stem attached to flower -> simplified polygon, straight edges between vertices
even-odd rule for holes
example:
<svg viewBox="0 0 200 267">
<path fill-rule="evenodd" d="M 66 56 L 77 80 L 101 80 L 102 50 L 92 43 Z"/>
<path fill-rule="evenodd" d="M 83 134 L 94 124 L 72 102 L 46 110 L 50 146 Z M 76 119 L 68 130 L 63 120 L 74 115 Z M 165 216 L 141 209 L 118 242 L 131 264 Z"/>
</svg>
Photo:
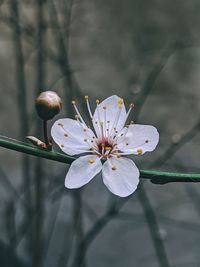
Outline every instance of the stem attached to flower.
<svg viewBox="0 0 200 267">
<path fill-rule="evenodd" d="M 41 149 L 19 141 L 15 141 L 15 140 L 3 137 L 0 137 L 0 146 L 8 149 L 31 155 L 59 162 L 70 164 L 77 158 L 69 156 L 68 156 L 62 153 L 59 153 L 54 151 L 50 151 L 47 149 Z M 156 184 L 160 184 L 160 185 L 172 182 L 200 182 L 200 173 L 181 173 L 167 172 L 151 170 L 140 170 L 140 178 L 149 179 L 152 183 Z"/>
<path fill-rule="evenodd" d="M 47 147 L 48 147 L 49 142 L 48 138 L 47 127 L 47 120 L 43 120 L 43 128 L 44 140 Z"/>
<path fill-rule="evenodd" d="M 44 139 L 47 149 L 51 151 L 52 149 L 52 145 L 49 139 L 48 138 L 47 123 L 48 121 L 47 120 L 43 120 L 43 129 Z"/>
</svg>

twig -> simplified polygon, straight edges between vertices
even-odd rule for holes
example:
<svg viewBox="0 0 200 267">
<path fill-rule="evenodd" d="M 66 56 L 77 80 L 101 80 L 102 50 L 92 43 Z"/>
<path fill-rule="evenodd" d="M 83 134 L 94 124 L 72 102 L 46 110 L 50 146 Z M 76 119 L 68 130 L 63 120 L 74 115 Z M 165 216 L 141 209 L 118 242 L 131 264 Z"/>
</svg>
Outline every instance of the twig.
<svg viewBox="0 0 200 267">
<path fill-rule="evenodd" d="M 147 77 L 146 81 L 145 82 L 141 91 L 141 93 L 136 101 L 135 106 L 136 104 L 137 108 L 135 111 L 135 116 L 134 114 L 135 121 L 137 121 L 145 102 L 147 98 L 151 92 L 158 77 L 161 72 L 165 66 L 169 59 L 175 52 L 177 47 L 176 46 L 176 45 L 169 44 L 164 50 L 158 61 L 155 64 Z"/>
<path fill-rule="evenodd" d="M 144 188 L 142 183 L 141 182 L 138 192 L 138 197 L 142 206 L 144 214 L 149 230 L 151 237 L 155 250 L 155 251 L 159 264 L 160 267 L 170 267 L 170 265 L 165 248 L 164 243 L 160 234 L 159 233 L 159 226 L 154 209 L 151 204 L 150 199 L 147 194 Z"/>
<path fill-rule="evenodd" d="M 16 82 L 17 86 L 18 106 L 19 113 L 20 133 L 20 139 L 24 139 L 28 132 L 28 125 L 27 96 L 27 92 L 25 72 L 25 62 L 24 57 L 22 40 L 20 22 L 21 24 L 20 15 L 20 11 L 19 2 L 14 0 L 10 0 L 10 9 L 12 20 L 11 25 L 13 33 L 13 41 L 14 47 L 13 47 L 15 55 L 16 65 Z M 31 214 L 31 194 L 30 185 L 31 181 L 30 170 L 30 165 L 31 163 L 29 158 L 27 155 L 23 155 L 22 160 L 22 168 L 23 186 L 23 190 L 25 193 L 25 215 L 26 215 L 23 223 L 26 224 L 30 222 Z M 28 236 L 28 243 L 30 247 L 31 238 L 32 237 Z"/>
<path fill-rule="evenodd" d="M 35 210 L 37 211 L 35 219 L 34 230 L 34 252 L 33 265 L 39 267 L 43 267 L 44 247 L 43 227 L 44 221 L 44 181 L 43 166 L 41 161 L 38 157 L 35 163 L 34 177 L 35 187 Z M 41 0 L 36 0 L 36 11 L 37 29 L 37 33 L 36 44 L 38 49 L 36 67 L 37 70 L 36 75 L 36 97 L 39 95 L 45 86 L 45 72 L 44 51 L 45 49 L 44 44 L 45 40 L 44 35 L 45 31 L 44 26 L 45 22 L 44 21 L 44 9 L 45 1 Z M 39 124 L 36 124 L 36 136 L 39 136 L 41 131 Z M 44 135 L 46 140 L 45 141 L 48 145 L 47 130 L 47 126 L 44 122 L 45 131 Z"/>
<path fill-rule="evenodd" d="M 16 248 L 17 240 L 16 233 L 16 229 L 15 212 L 15 201 L 11 199 L 7 204 L 6 202 L 5 210 L 5 214 L 6 230 L 8 238 L 9 245 L 10 247 L 13 251 L 14 252 Z"/>
<path fill-rule="evenodd" d="M 118 202 L 114 201 L 113 202 L 103 216 L 99 219 L 97 221 L 93 226 L 88 232 L 85 236 L 84 238 L 79 245 L 77 249 L 76 256 L 75 254 L 74 260 L 71 266 L 72 267 L 77 267 L 77 266 L 81 267 L 83 266 L 85 254 L 87 250 L 90 245 L 101 231 L 107 224 L 112 219 L 119 213 L 120 209 L 119 206 L 117 209 L 117 203 Z M 126 198 L 128 199 L 121 201 L 120 206 L 122 207 L 125 202 L 130 198 Z"/>
<path fill-rule="evenodd" d="M 41 149 L 27 145 L 26 143 L 22 144 L 17 142 L 3 139 L 0 138 L 0 146 L 9 149 L 28 154 L 42 158 L 45 158 L 51 160 L 68 164 L 70 164 L 77 158 L 66 155 L 63 154 L 58 152 L 45 150 L 46 149 Z M 140 170 L 140 177 L 146 179 L 150 179 L 152 183 L 157 184 L 164 184 L 172 182 L 200 182 L 200 173 L 189 173 L 169 172 L 150 170 Z"/>
<path fill-rule="evenodd" d="M 72 16 L 73 0 L 70 0 L 69 7 L 69 15 L 67 19 L 68 27 L 67 34 L 66 38 L 65 39 L 63 35 L 62 33 L 61 26 L 59 22 L 57 9 L 54 1 L 53 0 L 49 1 L 50 14 L 52 18 L 51 23 L 52 29 L 54 29 L 54 32 L 53 37 L 55 37 L 55 41 L 57 45 L 58 49 L 58 56 L 57 54 L 58 60 L 56 62 L 61 71 L 61 72 L 64 76 L 65 92 L 64 90 L 65 96 L 65 101 L 68 108 L 71 104 L 71 100 L 74 98 L 83 97 L 82 92 L 81 94 L 81 89 L 75 77 L 74 71 L 72 69 L 69 58 L 69 52 L 70 32 L 71 20 Z M 67 43 L 65 46 L 65 40 L 66 39 L 67 39 Z"/>
<path fill-rule="evenodd" d="M 176 153 L 179 149 L 193 138 L 199 133 L 200 129 L 200 121 L 198 121 L 193 127 L 192 129 L 191 129 L 183 135 L 178 143 L 175 143 L 170 146 L 169 147 L 152 165 L 155 167 L 159 167 L 161 166 Z"/>
</svg>

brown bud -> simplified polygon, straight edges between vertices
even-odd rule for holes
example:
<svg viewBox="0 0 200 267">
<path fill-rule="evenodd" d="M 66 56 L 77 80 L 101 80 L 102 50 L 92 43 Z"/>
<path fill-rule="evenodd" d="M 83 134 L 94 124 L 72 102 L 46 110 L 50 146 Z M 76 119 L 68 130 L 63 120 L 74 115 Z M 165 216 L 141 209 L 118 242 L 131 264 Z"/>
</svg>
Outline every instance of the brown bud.
<svg viewBox="0 0 200 267">
<path fill-rule="evenodd" d="M 46 92 L 42 92 L 37 98 L 35 104 L 37 112 L 40 118 L 44 120 L 49 120 L 59 113 L 62 107 L 62 103 L 60 97 L 55 92 L 51 91 L 44 91 Z"/>
</svg>

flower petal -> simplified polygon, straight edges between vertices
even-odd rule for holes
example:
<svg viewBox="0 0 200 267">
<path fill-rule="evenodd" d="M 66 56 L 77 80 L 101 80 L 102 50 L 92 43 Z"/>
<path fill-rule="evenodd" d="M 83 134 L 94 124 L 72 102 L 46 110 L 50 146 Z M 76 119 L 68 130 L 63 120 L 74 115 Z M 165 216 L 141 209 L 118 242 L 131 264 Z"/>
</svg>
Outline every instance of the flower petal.
<svg viewBox="0 0 200 267">
<path fill-rule="evenodd" d="M 102 164 L 100 158 L 95 155 L 88 155 L 86 156 L 80 157 L 77 159 L 72 163 L 68 172 L 65 179 L 65 187 L 70 188 L 77 188 L 81 187 L 89 182 L 95 176 L 100 172 L 102 168 Z"/>
<path fill-rule="evenodd" d="M 143 154 L 147 151 L 153 151 L 156 147 L 158 143 L 159 139 L 159 134 L 156 128 L 152 126 L 149 125 L 145 125 L 134 124 L 130 125 L 127 132 L 124 136 L 120 136 L 117 141 L 117 145 L 118 149 L 125 153 L 130 154 L 142 155 Z M 126 130 L 123 129 L 121 133 Z"/>
<path fill-rule="evenodd" d="M 135 164 L 132 160 L 125 158 L 113 158 L 113 157 L 108 161 L 106 161 L 104 165 L 102 170 L 103 180 L 104 183 L 107 187 L 112 193 L 121 197 L 125 197 L 133 193 L 136 189 L 139 182 L 139 171 Z"/>
<path fill-rule="evenodd" d="M 111 130 L 115 127 L 116 128 L 115 130 L 119 132 L 124 126 L 126 119 L 126 111 L 125 107 L 121 98 L 115 95 L 109 97 L 103 101 L 99 104 L 98 104 L 93 116 L 93 125 L 98 137 L 102 137 L 100 122 L 101 124 L 102 122 L 104 135 L 110 135 L 111 133 L 113 134 L 115 133 Z M 118 101 L 122 101 L 121 105 Z"/>
<path fill-rule="evenodd" d="M 90 148 L 94 146 L 94 138 L 94 134 L 90 129 L 85 127 L 82 123 L 75 120 L 70 119 L 66 118 L 68 119 L 60 119 L 56 121 L 52 127 L 51 132 L 51 134 L 54 140 L 59 146 L 63 152 L 70 155 L 74 155 L 82 153 L 89 150 Z"/>
</svg>

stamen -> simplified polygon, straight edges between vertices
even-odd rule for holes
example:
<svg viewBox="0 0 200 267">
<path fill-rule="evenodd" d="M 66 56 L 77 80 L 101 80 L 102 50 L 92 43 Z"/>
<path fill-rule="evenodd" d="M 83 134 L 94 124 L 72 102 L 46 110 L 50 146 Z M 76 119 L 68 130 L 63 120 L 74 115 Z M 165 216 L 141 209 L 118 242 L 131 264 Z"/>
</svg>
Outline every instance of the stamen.
<svg viewBox="0 0 200 267">
<path fill-rule="evenodd" d="M 102 137 L 104 137 L 103 128 L 103 122 L 100 122 L 100 126 Z"/>
<path fill-rule="evenodd" d="M 101 122 L 99 110 L 99 106 L 98 106 L 100 101 L 97 99 L 96 100 L 97 108 L 96 106 L 97 111 L 97 115 L 98 121 L 95 121 L 95 124 L 99 125 L 98 126 L 99 131 L 100 135 L 100 137 L 104 137 L 103 130 L 103 122 Z"/>
<path fill-rule="evenodd" d="M 137 155 L 139 155 L 139 156 L 143 154 L 143 150 L 141 149 L 137 149 Z"/>
<path fill-rule="evenodd" d="M 110 157 L 107 157 L 107 161 L 108 163 L 111 167 L 111 168 L 113 171 L 117 169 L 115 165 L 112 164 L 109 158 Z"/>
<path fill-rule="evenodd" d="M 125 138 L 127 133 L 128 133 L 128 126 L 126 126 L 124 127 L 125 131 L 124 132 L 116 136 L 115 139 L 116 141 L 121 137 Z"/>
<path fill-rule="evenodd" d="M 105 143 L 101 144 L 101 148 L 102 148 L 101 154 L 104 154 L 105 150 L 105 144 L 103 144 Z"/>
<path fill-rule="evenodd" d="M 113 172 L 114 171 L 117 169 L 115 165 L 113 165 L 112 168 Z"/>
<path fill-rule="evenodd" d="M 89 163 L 91 164 L 95 162 L 95 160 L 93 159 L 89 159 L 88 162 Z"/>
<path fill-rule="evenodd" d="M 124 103 L 123 100 L 124 99 L 120 99 L 119 101 L 118 99 L 118 107 L 121 108 L 122 108 Z"/>
<path fill-rule="evenodd" d="M 85 98 L 88 110 L 91 120 L 93 117 L 90 106 L 89 101 L 89 97 L 87 96 L 85 96 Z"/>
<path fill-rule="evenodd" d="M 130 151 L 128 152 L 118 152 L 119 155 L 129 155 L 132 153 Z M 136 154 L 137 152 L 137 156 L 138 154 L 139 156 L 143 154 L 143 150 L 139 148 L 138 150 L 137 148 Z M 130 150 L 133 150 L 136 148 L 130 148 Z M 141 144 L 141 145 L 145 145 L 143 144 L 145 143 Z M 133 154 L 135 154 L 134 151 Z"/>
<path fill-rule="evenodd" d="M 112 148 L 113 147 L 107 147 L 109 146 L 105 147 L 105 151 L 104 156 L 105 157 L 107 158 L 111 152 Z M 104 152 L 104 150 L 101 151 Z"/>
<path fill-rule="evenodd" d="M 78 120 L 80 119 L 80 116 L 79 115 L 75 115 L 75 119 Z"/>
<path fill-rule="evenodd" d="M 57 124 L 62 128 L 65 133 L 64 134 L 65 137 L 70 137 L 70 136 L 69 132 L 65 131 L 67 130 L 65 129 L 63 124 L 59 123 Z"/>
<path fill-rule="evenodd" d="M 95 138 L 97 137 L 93 136 L 92 137 L 88 135 L 87 127 L 86 125 L 86 129 L 84 126 L 80 121 L 79 115 L 74 116 L 76 117 L 77 121 L 82 128 L 86 135 L 86 138 L 83 140 L 88 143 L 89 146 L 94 145 L 88 150 L 81 150 L 81 153 L 94 153 L 99 156 L 100 156 L 102 155 L 98 152 L 98 148 L 96 142 L 94 143 L 96 144 L 90 144 L 95 142 L 93 140 L 97 139 Z M 64 136 L 67 137 L 72 137 L 65 129 L 63 124 L 59 123 L 57 124 L 62 128 L 64 132 Z M 61 143 L 60 147 L 64 147 L 63 143 L 62 145 Z"/>
<path fill-rule="evenodd" d="M 89 135 L 87 129 L 88 127 L 83 125 L 79 119 L 80 119 L 78 115 L 76 115 L 77 117 L 77 122 L 78 122 L 80 126 L 83 130 L 85 132 L 85 136 L 86 138 L 85 137 L 84 142 L 87 142 L 90 147 L 92 142 L 93 144 L 93 142 L 92 138 L 95 136 L 92 137 Z"/>
<path fill-rule="evenodd" d="M 131 111 L 134 107 L 134 105 L 135 104 L 131 103 L 129 109 L 127 113 L 125 122 L 126 122 L 129 116 Z"/>
<path fill-rule="evenodd" d="M 71 102 L 74 107 L 76 112 L 79 117 L 79 118 L 83 124 L 87 127 L 87 126 L 80 113 L 76 105 L 76 101 L 73 101 Z"/>
<path fill-rule="evenodd" d="M 113 138 L 112 133 L 113 135 L 113 129 L 115 132 L 119 121 L 119 120 L 123 105 L 121 101 L 124 101 L 122 99 L 120 100 L 118 100 L 118 105 L 119 109 L 117 113 L 116 117 L 112 126 L 110 134 L 110 137 Z M 119 103 L 120 101 L 120 105 Z"/>
<path fill-rule="evenodd" d="M 104 134 L 106 138 L 107 134 L 106 127 L 107 129 L 106 124 L 106 111 L 107 107 L 105 106 L 103 106 L 104 112 Z"/>
<path fill-rule="evenodd" d="M 92 151 L 89 151 L 98 155 L 98 156 L 102 156 L 100 152 L 99 154 L 99 151 L 94 147 L 93 146 L 90 150 Z"/>
</svg>

